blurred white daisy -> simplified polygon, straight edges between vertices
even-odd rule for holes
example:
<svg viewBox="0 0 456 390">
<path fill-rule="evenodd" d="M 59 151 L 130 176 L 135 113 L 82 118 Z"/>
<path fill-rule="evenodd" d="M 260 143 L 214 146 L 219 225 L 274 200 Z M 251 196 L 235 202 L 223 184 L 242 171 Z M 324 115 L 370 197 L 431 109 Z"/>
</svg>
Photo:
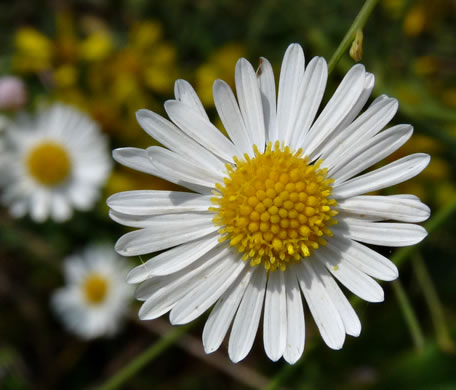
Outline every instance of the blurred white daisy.
<svg viewBox="0 0 456 390">
<path fill-rule="evenodd" d="M 125 264 L 125 260 L 116 254 L 110 245 L 95 245 L 87 247 L 83 252 L 67 257 L 64 262 L 64 273 L 66 285 L 55 292 L 51 302 L 56 313 L 68 329 L 84 339 L 90 339 L 102 336 L 110 336 L 117 332 L 128 309 L 132 294 L 132 287 L 125 282 L 126 275 L 128 270 Z"/>
<path fill-rule="evenodd" d="M 178 79 L 175 86 L 176 100 L 165 102 L 165 108 L 173 123 L 148 110 L 140 110 L 136 115 L 143 129 L 165 147 L 154 146 L 147 149 L 124 148 L 115 150 L 114 158 L 124 165 L 168 180 L 195 192 L 135 191 L 116 194 L 108 199 L 112 219 L 124 225 L 140 228 L 121 237 L 115 247 L 121 255 L 130 256 L 163 251 L 129 273 L 128 281 L 141 284 L 135 295 L 144 302 L 139 313 L 141 319 L 153 319 L 169 311 L 172 324 L 183 324 L 195 319 L 215 304 L 204 327 L 203 342 L 205 351 L 210 354 L 220 346 L 231 324 L 228 352 L 234 363 L 243 359 L 251 349 L 263 313 L 263 337 L 266 354 L 274 361 L 282 357 L 289 363 L 297 362 L 304 350 L 305 332 L 303 296 L 325 343 L 332 349 L 341 349 L 346 335 L 359 336 L 361 327 L 358 317 L 336 281 L 366 301 L 377 302 L 384 300 L 383 290 L 374 279 L 393 280 L 399 275 L 394 263 L 361 243 L 393 247 L 419 243 L 427 234 L 424 228 L 414 224 L 430 217 L 429 208 L 412 195 L 383 196 L 362 194 L 380 190 L 412 178 L 426 167 L 431 157 L 425 154 L 410 155 L 368 173 L 364 171 L 395 151 L 413 134 L 411 125 L 398 125 L 382 131 L 395 114 L 399 103 L 393 98 L 381 95 L 360 115 L 374 85 L 374 77 L 359 64 L 352 67 L 317 118 L 317 114 L 324 92 L 328 73 L 326 61 L 318 56 L 305 65 L 303 50 L 298 44 L 292 44 L 285 54 L 280 75 L 277 103 L 275 83 L 271 64 L 263 57 L 256 73 L 249 62 L 241 58 L 235 68 L 236 98 L 226 82 L 216 80 L 213 87 L 215 104 L 230 140 L 211 124 L 195 92 L 187 82 Z"/>
<path fill-rule="evenodd" d="M 21 117 L 6 129 L 6 145 L 8 152 L 2 168 L 2 186 L 4 190 L 0 201 L 9 206 L 12 216 L 21 217 L 28 213 L 36 222 L 41 222 L 50 217 L 59 222 L 67 220 L 71 217 L 73 208 L 88 211 L 99 197 L 100 188 L 104 183 L 111 169 L 111 165 L 106 138 L 101 134 L 97 124 L 86 115 L 69 106 L 61 104 L 55 104 L 39 113 L 37 118 Z"/>
</svg>

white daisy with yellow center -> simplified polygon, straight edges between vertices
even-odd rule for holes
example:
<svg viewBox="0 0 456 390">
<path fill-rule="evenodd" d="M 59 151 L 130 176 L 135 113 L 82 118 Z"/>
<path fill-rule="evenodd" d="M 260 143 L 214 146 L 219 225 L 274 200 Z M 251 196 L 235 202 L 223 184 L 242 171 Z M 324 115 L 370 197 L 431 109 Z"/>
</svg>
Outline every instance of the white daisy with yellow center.
<svg viewBox="0 0 456 390">
<path fill-rule="evenodd" d="M 383 290 L 374 279 L 393 280 L 399 275 L 395 264 L 362 243 L 394 247 L 418 243 L 427 235 L 425 229 L 415 224 L 429 218 L 429 208 L 412 195 L 381 196 L 365 195 L 410 179 L 422 171 L 429 162 L 429 155 L 414 154 L 367 173 L 362 173 L 395 151 L 413 134 L 411 125 L 399 125 L 383 130 L 397 111 L 397 100 L 386 96 L 378 97 L 361 113 L 374 85 L 374 77 L 359 64 L 351 68 L 327 104 L 317 116 L 327 81 L 327 64 L 322 57 L 313 58 L 306 67 L 302 48 L 292 43 L 285 54 L 280 75 L 277 100 L 272 65 L 262 57 L 257 73 L 246 59 L 240 59 L 235 68 L 236 97 L 229 86 L 221 80 L 215 81 L 213 89 L 215 104 L 229 139 L 212 125 L 197 95 L 187 82 L 178 79 L 175 86 L 175 99 L 164 104 L 171 122 L 148 110 L 139 110 L 136 117 L 144 130 L 165 147 L 153 146 L 147 149 L 125 148 L 115 150 L 114 158 L 124 165 L 162 178 L 187 188 L 194 192 L 134 191 L 116 194 L 108 199 L 112 219 L 122 224 L 140 229 L 126 234 L 117 241 L 116 250 L 122 255 L 133 256 L 162 251 L 129 273 L 128 282 L 141 283 L 135 295 L 144 302 L 139 313 L 141 319 L 153 319 L 169 311 L 172 324 L 182 324 L 192 321 L 214 305 L 203 331 L 203 344 L 207 354 L 218 349 L 231 325 L 228 352 L 234 363 L 242 360 L 251 350 L 263 310 L 263 337 L 266 354 L 274 361 L 282 357 L 289 363 L 297 362 L 304 350 L 305 330 L 303 297 L 326 344 L 333 349 L 341 348 L 347 335 L 358 336 L 361 329 L 360 321 L 336 280 L 367 302 L 383 301 Z"/>
<path fill-rule="evenodd" d="M 126 315 L 132 295 L 132 288 L 124 282 L 127 272 L 125 260 L 118 256 L 109 245 L 96 245 L 87 247 L 83 252 L 68 257 L 64 263 L 64 272 L 66 285 L 55 292 L 52 298 L 52 307 L 68 329 L 83 338 L 88 339 L 103 336 L 109 336 L 115 334 L 122 323 L 122 318 Z"/>
<path fill-rule="evenodd" d="M 104 183 L 111 168 L 111 164 L 107 147 L 107 141 L 101 133 L 97 124 L 86 115 L 69 106 L 56 104 L 39 113 L 37 119 L 21 118 L 7 128 L 6 134 L 7 156 L 2 168 L 2 182 L 4 189 L 1 199 L 3 203 L 9 206 L 13 216 L 20 217 L 28 213 L 38 223 L 50 218 L 61 223 L 71 217 L 73 209 L 86 210 L 91 208 L 99 196 L 100 188 Z"/>
</svg>

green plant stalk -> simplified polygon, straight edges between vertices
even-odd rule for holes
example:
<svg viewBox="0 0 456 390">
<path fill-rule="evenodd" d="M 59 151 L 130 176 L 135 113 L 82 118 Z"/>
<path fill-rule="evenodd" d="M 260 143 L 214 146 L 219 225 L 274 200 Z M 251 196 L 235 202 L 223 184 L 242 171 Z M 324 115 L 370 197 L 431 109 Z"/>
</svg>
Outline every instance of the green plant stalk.
<svg viewBox="0 0 456 390">
<path fill-rule="evenodd" d="M 443 351 L 452 352 L 456 351 L 455 345 L 450 335 L 449 329 L 445 319 L 444 311 L 433 282 L 429 274 L 422 255 L 418 252 L 411 257 L 412 265 L 425 300 L 430 312 L 431 318 L 436 334 L 437 341 Z"/>
<path fill-rule="evenodd" d="M 343 39 L 332 56 L 329 62 L 328 67 L 328 71 L 329 75 L 332 72 L 344 53 L 345 53 L 352 43 L 356 34 L 357 30 L 362 30 L 376 5 L 379 0 L 366 0 L 366 1 L 353 22 Z"/>
<path fill-rule="evenodd" d="M 406 323 L 408 327 L 413 341 L 416 349 L 420 352 L 424 349 L 424 336 L 421 328 L 418 321 L 414 310 L 413 309 L 405 291 L 400 281 L 396 279 L 392 284 L 393 290 L 397 299 Z"/>
<path fill-rule="evenodd" d="M 103 384 L 96 389 L 98 390 L 112 390 L 120 388 L 123 385 L 131 378 L 147 365 L 161 354 L 175 344 L 189 329 L 197 323 L 197 320 L 191 323 L 183 326 L 176 326 L 175 328 L 144 351 L 116 374 L 110 378 Z"/>
</svg>

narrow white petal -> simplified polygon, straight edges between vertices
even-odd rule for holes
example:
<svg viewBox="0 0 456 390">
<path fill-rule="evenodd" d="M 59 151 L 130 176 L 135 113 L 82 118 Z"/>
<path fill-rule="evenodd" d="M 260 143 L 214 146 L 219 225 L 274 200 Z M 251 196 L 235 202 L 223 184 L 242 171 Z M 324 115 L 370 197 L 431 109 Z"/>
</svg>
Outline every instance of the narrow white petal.
<svg viewBox="0 0 456 390">
<path fill-rule="evenodd" d="M 222 122 L 228 134 L 239 152 L 237 156 L 242 156 L 244 153 L 253 154 L 252 143 L 249 139 L 238 104 L 230 86 L 222 80 L 216 80 L 213 85 L 213 95 L 216 108 Z"/>
<path fill-rule="evenodd" d="M 265 292 L 266 276 L 266 272 L 264 268 L 257 266 L 253 274 L 251 280 L 243 297 L 235 318 L 229 340 L 228 352 L 231 360 L 236 363 L 245 358 L 251 349 L 256 335 L 262 310 Z"/>
<path fill-rule="evenodd" d="M 190 137 L 211 152 L 229 162 L 233 162 L 232 158 L 236 153 L 236 149 L 229 139 L 224 136 L 217 128 L 208 121 L 203 118 L 194 111 L 190 109 L 184 104 L 180 102 L 172 100 L 165 102 L 165 110 L 175 124 Z"/>
<path fill-rule="evenodd" d="M 303 303 L 301 297 L 301 293 L 295 272 L 293 267 L 288 267 L 285 273 L 286 296 L 287 316 L 287 340 L 283 356 L 288 363 L 293 364 L 297 362 L 302 355 L 304 350 L 305 338 L 305 327 Z"/>
<path fill-rule="evenodd" d="M 334 236 L 328 242 L 328 247 L 334 252 L 339 252 L 344 260 L 368 275 L 381 280 L 390 281 L 395 280 L 398 276 L 398 270 L 395 264 L 382 255 L 366 246 L 355 241 L 338 236 Z"/>
<path fill-rule="evenodd" d="M 313 153 L 332 133 L 352 108 L 358 99 L 363 90 L 364 82 L 366 73 L 363 65 L 357 64 L 351 68 L 344 78 L 332 97 L 315 122 L 309 132 L 302 146 L 305 154 L 314 157 Z"/>
<path fill-rule="evenodd" d="M 219 260 L 219 263 L 210 274 L 201 275 L 200 282 L 197 287 L 193 289 L 180 300 L 174 307 L 170 313 L 170 322 L 173 324 L 184 324 L 189 322 L 198 317 L 217 301 L 220 297 L 232 284 L 243 270 L 248 266 L 241 258 L 241 256 L 230 248 L 227 248 L 227 252 L 224 257 Z"/>
<path fill-rule="evenodd" d="M 316 258 L 310 259 L 315 270 L 319 275 L 333 303 L 340 315 L 345 328 L 345 332 L 349 335 L 356 337 L 361 333 L 361 323 L 354 309 L 337 284 L 334 279 L 329 273 L 321 261 L 320 262 L 317 255 Z"/>
<path fill-rule="evenodd" d="M 386 130 L 375 136 L 364 143 L 360 144 L 342 158 L 339 161 L 333 168 L 328 171 L 329 176 L 336 179 L 335 183 L 340 183 L 344 182 L 390 155 L 402 146 L 411 136 L 413 132 L 412 126 L 402 126 L 404 127 Z"/>
<path fill-rule="evenodd" d="M 409 155 L 373 171 L 354 178 L 337 186 L 335 186 L 332 195 L 336 199 L 346 198 L 382 189 L 405 181 L 419 174 L 428 164 L 430 160 L 430 156 L 422 153 L 418 153 Z"/>
<path fill-rule="evenodd" d="M 154 277 L 142 283 L 136 292 L 136 298 L 145 301 L 139 312 L 139 317 L 144 320 L 157 318 L 170 310 L 175 306 L 177 302 L 200 284 L 201 279 L 204 275 L 209 274 L 219 265 L 219 261 L 224 257 L 230 248 L 224 247 L 215 248 L 200 259 L 183 270 L 168 276 Z"/>
<path fill-rule="evenodd" d="M 263 111 L 261 95 L 257 81 L 255 72 L 251 64 L 246 59 L 242 58 L 237 61 L 235 72 L 235 77 L 236 91 L 241 112 L 244 119 L 245 126 L 248 133 L 250 141 L 254 144 L 256 144 L 260 152 L 264 152 L 265 142 L 265 131 Z"/>
<path fill-rule="evenodd" d="M 167 224 L 162 223 L 147 228 L 134 231 L 127 233 L 120 238 L 115 245 L 116 252 L 124 256 L 132 256 L 150 253 L 165 249 L 191 241 L 198 239 L 218 230 L 218 227 L 211 223 L 209 224 L 203 218 L 198 221 L 194 220 L 188 220 L 179 222 L 175 222 Z"/>
<path fill-rule="evenodd" d="M 303 85 L 304 69 L 305 62 L 303 50 L 299 44 L 291 44 L 287 49 L 282 63 L 279 82 L 277 109 L 278 140 L 286 142 L 284 143 L 289 145 L 290 137 L 293 131 L 293 127 L 298 113 L 298 98 L 300 94 L 300 89 Z"/>
<path fill-rule="evenodd" d="M 294 127 L 293 134 L 291 138 L 290 145 L 294 145 L 295 149 L 299 149 L 303 144 L 306 138 L 306 136 L 314 120 L 324 94 L 328 76 L 328 70 L 326 60 L 322 57 L 314 57 L 309 63 L 305 70 L 303 82 L 303 87 L 301 91 L 302 96 L 298 97 L 299 105 L 299 110 Z"/>
<path fill-rule="evenodd" d="M 175 81 L 174 92 L 176 100 L 185 104 L 190 107 L 201 115 L 205 119 L 209 122 L 209 118 L 197 94 L 193 88 L 190 83 L 183 79 L 179 79 Z"/>
<path fill-rule="evenodd" d="M 333 230 L 338 232 L 344 236 L 352 239 L 358 241 L 375 245 L 398 247 L 412 245 L 419 243 L 427 236 L 426 230 L 421 226 L 413 224 L 403 223 L 397 223 L 375 222 L 346 218 L 336 227 Z"/>
<path fill-rule="evenodd" d="M 147 190 L 139 190 L 135 191 L 129 191 L 117 193 L 109 197 L 106 202 L 111 209 L 119 213 L 135 215 L 153 215 L 190 212 L 199 211 L 207 211 L 212 204 L 210 200 L 212 196 L 185 192 L 171 191 Z"/>
<path fill-rule="evenodd" d="M 118 148 L 113 151 L 113 159 L 119 163 L 125 166 L 141 172 L 147 173 L 152 175 L 156 175 L 157 171 L 152 165 L 147 155 L 146 150 L 138 148 L 128 147 L 123 148 Z"/>
<path fill-rule="evenodd" d="M 371 73 L 366 72 L 366 77 L 365 77 L 363 89 L 358 99 L 355 104 L 350 111 L 338 126 L 334 133 L 336 134 L 343 130 L 347 128 L 359 114 L 362 109 L 366 103 L 372 91 L 375 84 L 375 76 Z"/>
<path fill-rule="evenodd" d="M 246 267 L 238 277 L 238 280 L 234 282 L 228 290 L 220 297 L 210 314 L 208 319 L 205 324 L 202 337 L 204 349 L 206 353 L 211 353 L 219 348 L 229 328 L 253 273 L 253 267 Z"/>
<path fill-rule="evenodd" d="M 332 349 L 338 349 L 342 348 L 345 338 L 345 328 L 339 313 L 327 292 L 325 287 L 319 276 L 314 270 L 310 262 L 306 261 L 294 266 L 297 274 L 299 283 L 306 300 L 308 306 L 320 333 L 326 344 Z"/>
<path fill-rule="evenodd" d="M 223 176 L 208 170 L 204 167 L 193 163 L 171 151 L 157 146 L 152 146 L 147 149 L 148 156 L 152 164 L 160 173 L 161 177 L 166 178 L 173 178 L 179 185 L 180 181 L 192 183 L 202 186 L 213 188 L 217 182 L 223 182 Z"/>
<path fill-rule="evenodd" d="M 142 109 L 136 112 L 137 121 L 145 131 L 153 138 L 159 142 L 164 146 L 180 155 L 185 157 L 191 161 L 200 164 L 208 170 L 214 170 L 217 172 L 224 172 L 224 163 L 205 148 L 184 133 L 172 123 L 161 116 L 149 110 Z"/>
<path fill-rule="evenodd" d="M 276 89 L 274 75 L 272 66 L 266 58 L 260 56 L 260 63 L 257 71 L 257 75 L 262 101 L 264 120 L 266 135 L 266 142 L 278 139 L 277 116 Z"/>
<path fill-rule="evenodd" d="M 273 361 L 277 361 L 283 354 L 285 349 L 287 338 L 287 317 L 286 294 L 285 281 L 284 272 L 279 271 L 275 272 L 271 272 L 268 277 L 265 301 L 263 334 L 265 351 L 268 357 Z"/>
<path fill-rule="evenodd" d="M 371 216 L 370 217 L 408 222 L 412 223 L 421 222 L 429 218 L 430 214 L 430 208 L 420 201 L 415 199 L 406 199 L 398 197 L 386 196 L 381 196 L 366 195 L 362 196 L 357 196 L 339 201 L 336 207 L 340 210 L 355 215 Z"/>
<path fill-rule="evenodd" d="M 370 302 L 380 302 L 384 300 L 384 295 L 382 287 L 373 279 L 364 273 L 347 261 L 345 259 L 341 253 L 337 251 L 333 251 L 333 247 L 329 248 L 322 248 L 315 252 L 315 257 L 326 266 L 333 276 L 337 278 L 347 289 L 364 300 Z"/>
<path fill-rule="evenodd" d="M 163 252 L 144 263 L 132 269 L 127 276 L 127 283 L 139 283 L 153 276 L 164 276 L 181 270 L 194 262 L 211 250 L 219 243 L 219 234 L 215 232 L 197 240 L 181 245 Z"/>
<path fill-rule="evenodd" d="M 321 156 L 324 161 L 323 166 L 329 168 L 336 164 L 340 158 L 351 151 L 358 144 L 367 140 L 376 134 L 386 126 L 396 113 L 398 108 L 398 103 L 396 99 L 381 96 L 372 102 L 368 109 L 346 128 L 333 136 L 321 149 Z"/>
</svg>

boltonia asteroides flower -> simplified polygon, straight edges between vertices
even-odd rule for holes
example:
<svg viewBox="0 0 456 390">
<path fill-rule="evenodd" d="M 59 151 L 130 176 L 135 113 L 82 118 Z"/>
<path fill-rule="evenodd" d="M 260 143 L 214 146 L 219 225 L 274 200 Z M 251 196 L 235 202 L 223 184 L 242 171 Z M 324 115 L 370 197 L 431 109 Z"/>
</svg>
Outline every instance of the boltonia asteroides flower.
<svg viewBox="0 0 456 390">
<path fill-rule="evenodd" d="M 100 189 L 109 174 L 111 167 L 107 145 L 107 140 L 103 137 L 97 124 L 84 114 L 69 106 L 61 104 L 55 104 L 37 114 L 37 118 L 21 117 L 6 129 L 6 151 L 5 162 L 1 168 L 1 182 L 4 190 L 0 200 L 9 207 L 11 214 L 20 218 L 28 213 L 36 222 L 42 222 L 50 217 L 58 223 L 67 220 L 72 216 L 73 209 L 86 210 L 90 209 L 99 197 Z"/>
<path fill-rule="evenodd" d="M 204 349 L 209 353 L 217 349 L 231 326 L 228 353 L 235 363 L 244 358 L 252 347 L 263 310 L 263 335 L 266 354 L 274 361 L 282 357 L 290 363 L 296 362 L 304 350 L 305 330 L 303 296 L 325 343 L 332 349 L 342 348 L 346 334 L 358 336 L 361 329 L 360 321 L 336 280 L 367 302 L 383 301 L 383 290 L 374 279 L 393 280 L 399 274 L 394 264 L 365 245 L 402 246 L 416 244 L 426 236 L 426 230 L 414 223 L 428 219 L 429 208 L 412 195 L 382 196 L 362 194 L 383 189 L 414 177 L 426 167 L 430 156 L 423 154 L 410 155 L 368 173 L 362 173 L 395 151 L 409 139 L 412 133 L 411 125 L 398 125 L 382 131 L 397 111 L 397 100 L 382 95 L 360 114 L 374 86 L 374 77 L 360 65 L 352 67 L 317 118 L 327 79 L 327 65 L 323 58 L 314 58 L 306 65 L 300 45 L 292 44 L 285 54 L 280 75 L 277 103 L 275 83 L 271 64 L 263 57 L 257 73 L 245 58 L 238 61 L 235 71 L 237 99 L 228 85 L 220 80 L 215 81 L 213 89 L 215 105 L 230 138 L 226 137 L 212 125 L 194 90 L 185 81 L 177 80 L 175 90 L 176 100 L 166 102 L 165 108 L 173 123 L 150 111 L 140 110 L 137 115 L 141 127 L 165 147 L 152 146 L 146 150 L 131 148 L 116 149 L 114 159 L 127 166 L 160 177 L 187 188 L 194 192 L 134 191 L 116 194 L 108 200 L 112 218 L 119 223 L 140 229 L 126 234 L 117 241 L 116 248 L 121 255 L 132 256 L 163 251 L 129 273 L 129 283 L 141 283 L 136 294 L 144 302 L 139 313 L 141 319 L 153 319 L 169 311 L 172 324 L 182 324 L 192 321 L 214 305 L 203 331 Z"/>
</svg>

